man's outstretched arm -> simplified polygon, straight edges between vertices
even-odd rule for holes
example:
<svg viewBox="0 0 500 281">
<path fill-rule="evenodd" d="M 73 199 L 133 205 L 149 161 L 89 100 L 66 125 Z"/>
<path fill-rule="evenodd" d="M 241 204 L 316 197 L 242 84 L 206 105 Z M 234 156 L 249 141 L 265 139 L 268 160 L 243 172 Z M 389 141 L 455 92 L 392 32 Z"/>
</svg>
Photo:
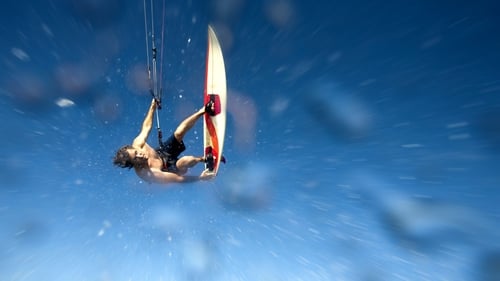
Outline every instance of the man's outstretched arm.
<svg viewBox="0 0 500 281">
<path fill-rule="evenodd" d="M 153 116 L 157 105 L 155 99 L 153 99 L 151 103 L 150 107 L 143 122 L 141 130 L 139 134 L 134 140 L 132 146 L 137 146 L 142 148 L 145 144 L 153 125 Z"/>
<path fill-rule="evenodd" d="M 178 175 L 174 173 L 164 172 L 160 170 L 155 169 L 151 169 L 152 176 L 152 180 L 157 183 L 163 184 L 174 183 L 186 183 L 200 181 L 204 181 L 209 180 L 214 178 L 213 174 L 206 171 L 202 172 L 203 173 L 199 176 L 182 175 Z"/>
</svg>

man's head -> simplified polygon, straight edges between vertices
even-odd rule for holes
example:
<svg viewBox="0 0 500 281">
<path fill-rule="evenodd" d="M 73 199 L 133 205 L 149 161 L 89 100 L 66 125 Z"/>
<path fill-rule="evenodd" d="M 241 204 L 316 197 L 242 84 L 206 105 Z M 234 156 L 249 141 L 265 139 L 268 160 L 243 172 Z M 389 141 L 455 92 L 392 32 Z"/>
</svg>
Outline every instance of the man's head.
<svg viewBox="0 0 500 281">
<path fill-rule="evenodd" d="M 125 145 L 118 150 L 113 160 L 114 165 L 118 166 L 122 168 L 127 168 L 140 167 L 147 166 L 147 159 L 144 154 L 140 152 L 131 145 Z"/>
</svg>

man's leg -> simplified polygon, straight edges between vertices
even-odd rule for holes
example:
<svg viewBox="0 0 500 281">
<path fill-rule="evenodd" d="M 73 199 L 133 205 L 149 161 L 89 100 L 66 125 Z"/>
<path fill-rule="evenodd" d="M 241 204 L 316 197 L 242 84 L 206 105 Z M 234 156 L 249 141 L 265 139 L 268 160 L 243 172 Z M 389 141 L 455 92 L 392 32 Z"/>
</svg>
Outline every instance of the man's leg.
<svg viewBox="0 0 500 281">
<path fill-rule="evenodd" d="M 202 117 L 206 109 L 202 108 L 199 111 L 193 114 L 180 123 L 176 130 L 175 129 L 174 135 L 175 137 L 179 142 L 182 141 L 186 133 L 195 125 L 197 120 L 201 117 Z"/>
<path fill-rule="evenodd" d="M 180 174 L 182 174 L 186 173 L 188 169 L 195 166 L 196 164 L 205 162 L 204 157 L 184 156 L 177 161 L 176 165 Z"/>
</svg>

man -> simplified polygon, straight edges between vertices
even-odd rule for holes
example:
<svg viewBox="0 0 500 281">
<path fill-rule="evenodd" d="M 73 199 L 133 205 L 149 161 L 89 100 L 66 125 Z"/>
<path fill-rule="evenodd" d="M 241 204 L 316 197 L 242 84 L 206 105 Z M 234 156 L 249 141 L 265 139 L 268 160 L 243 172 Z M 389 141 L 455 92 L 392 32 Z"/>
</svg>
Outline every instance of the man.
<svg viewBox="0 0 500 281">
<path fill-rule="evenodd" d="M 179 159 L 179 155 L 186 149 L 183 140 L 184 136 L 195 124 L 198 119 L 204 115 L 206 111 L 210 114 L 213 109 L 213 104 L 209 104 L 182 121 L 173 134 L 157 149 L 152 148 L 146 141 L 152 128 L 154 112 L 157 106 L 157 102 L 153 98 L 151 105 L 143 123 L 142 128 L 139 134 L 133 141 L 132 145 L 126 145 L 119 149 L 116 154 L 113 161 L 115 165 L 124 168 L 133 168 L 139 177 L 148 182 L 160 183 L 164 184 L 171 183 L 184 183 L 212 179 L 214 176 L 206 170 L 202 172 L 200 176 L 193 176 L 185 175 L 189 169 L 199 163 L 205 162 L 205 157 L 184 156 Z"/>
</svg>

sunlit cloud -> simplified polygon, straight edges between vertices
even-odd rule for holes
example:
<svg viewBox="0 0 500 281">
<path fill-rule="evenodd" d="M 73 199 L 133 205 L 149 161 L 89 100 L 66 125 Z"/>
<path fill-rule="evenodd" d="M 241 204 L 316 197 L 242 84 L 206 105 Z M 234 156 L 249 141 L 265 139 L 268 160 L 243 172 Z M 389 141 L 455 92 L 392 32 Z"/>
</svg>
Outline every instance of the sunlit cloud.
<svg viewBox="0 0 500 281">
<path fill-rule="evenodd" d="M 72 101 L 72 100 L 64 98 L 60 98 L 55 101 L 56 105 L 58 105 L 58 106 L 63 108 L 66 107 L 70 107 L 76 104 Z"/>
</svg>

